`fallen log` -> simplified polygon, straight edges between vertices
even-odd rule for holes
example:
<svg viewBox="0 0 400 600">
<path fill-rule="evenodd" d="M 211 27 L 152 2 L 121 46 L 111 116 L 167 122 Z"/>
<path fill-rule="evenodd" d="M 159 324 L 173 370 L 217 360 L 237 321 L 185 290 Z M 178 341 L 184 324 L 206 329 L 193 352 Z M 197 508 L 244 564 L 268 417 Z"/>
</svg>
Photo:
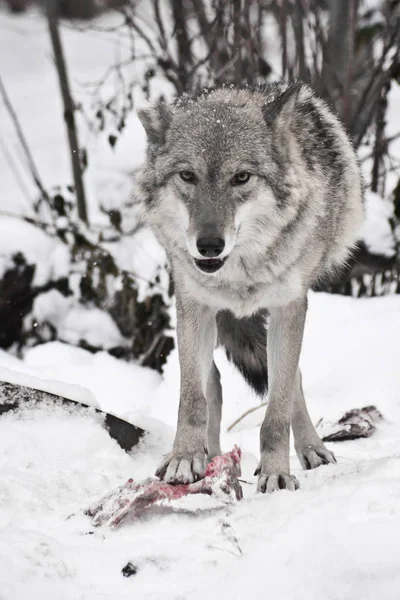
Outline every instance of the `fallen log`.
<svg viewBox="0 0 400 600">
<path fill-rule="evenodd" d="M 135 447 L 146 432 L 142 429 L 110 413 L 107 413 L 99 409 L 80 401 L 74 400 L 39 389 L 29 387 L 15 383 L 3 382 L 0 381 L 0 416 L 11 411 L 17 411 L 25 407 L 33 408 L 39 403 L 51 403 L 56 405 L 85 408 L 89 411 L 93 411 L 104 416 L 103 425 L 111 437 L 117 441 L 121 448 L 127 452 L 131 451 Z"/>
</svg>

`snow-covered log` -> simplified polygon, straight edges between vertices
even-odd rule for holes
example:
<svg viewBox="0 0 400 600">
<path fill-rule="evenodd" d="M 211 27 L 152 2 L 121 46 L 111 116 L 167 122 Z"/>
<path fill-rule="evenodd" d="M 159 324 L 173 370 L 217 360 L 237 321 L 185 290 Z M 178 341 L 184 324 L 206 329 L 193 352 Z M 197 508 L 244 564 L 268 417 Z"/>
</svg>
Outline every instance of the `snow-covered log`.
<svg viewBox="0 0 400 600">
<path fill-rule="evenodd" d="M 5 413 L 11 411 L 17 411 L 22 408 L 28 406 L 33 408 L 39 403 L 51 403 L 88 410 L 104 416 L 103 426 L 105 427 L 111 437 L 117 441 L 121 448 L 128 452 L 137 444 L 145 433 L 144 430 L 109 413 L 105 413 L 99 409 L 82 402 L 51 393 L 15 383 L 0 381 L 0 416 Z"/>
</svg>

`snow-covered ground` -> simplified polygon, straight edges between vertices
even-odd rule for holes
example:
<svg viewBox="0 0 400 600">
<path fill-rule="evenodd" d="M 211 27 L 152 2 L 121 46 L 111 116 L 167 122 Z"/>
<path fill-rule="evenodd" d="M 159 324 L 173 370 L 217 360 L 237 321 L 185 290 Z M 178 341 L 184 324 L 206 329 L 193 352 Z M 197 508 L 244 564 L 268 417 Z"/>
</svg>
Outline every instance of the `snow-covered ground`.
<svg viewBox="0 0 400 600">
<path fill-rule="evenodd" d="M 171 355 L 163 378 L 149 370 L 119 361 L 104 353 L 95 355 L 54 342 L 29 351 L 23 363 L 7 354 L 0 353 L 0 367 L 87 388 L 101 407 L 147 428 L 149 435 L 141 448 L 129 456 L 103 431 L 96 418 L 59 409 L 40 408 L 17 415 L 5 414 L 0 419 L 0 599 L 5 600 L 46 599 L 90 600 L 131 598 L 181 600 L 272 597 L 281 599 L 334 600 L 398 599 L 400 582 L 400 370 L 397 363 L 400 344 L 400 297 L 358 300 L 312 293 L 302 358 L 305 391 L 313 421 L 334 419 L 348 409 L 374 403 L 386 417 L 371 439 L 329 445 L 336 453 L 338 463 L 303 473 L 292 451 L 292 467 L 302 486 L 296 493 L 284 491 L 268 496 L 256 495 L 254 471 L 258 456 L 258 428 L 264 409 L 255 412 L 227 434 L 225 429 L 242 413 L 259 402 L 218 350 L 216 355 L 222 371 L 224 391 L 223 448 L 228 451 L 236 442 L 243 450 L 244 501 L 228 509 L 206 497 L 181 500 L 173 507 L 152 508 L 141 520 L 112 531 L 105 527 L 94 529 L 83 511 L 89 504 L 129 478 L 142 479 L 152 474 L 162 453 L 168 450 L 173 438 L 178 398 L 178 364 L 176 352 Z M 120 572 L 129 560 L 138 568 L 137 574 L 127 579 Z M 236 535 L 242 554 L 231 540 Z"/>
</svg>

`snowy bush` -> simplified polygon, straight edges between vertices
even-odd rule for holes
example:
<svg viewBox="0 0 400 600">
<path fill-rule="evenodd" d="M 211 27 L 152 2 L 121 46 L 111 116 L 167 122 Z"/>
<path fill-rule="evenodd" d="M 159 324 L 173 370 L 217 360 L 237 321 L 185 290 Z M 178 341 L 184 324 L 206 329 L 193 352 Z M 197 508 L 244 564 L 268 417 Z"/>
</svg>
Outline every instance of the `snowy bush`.
<svg viewBox="0 0 400 600">
<path fill-rule="evenodd" d="M 155 274 L 153 281 L 147 281 L 145 287 L 137 283 L 134 275 L 120 267 L 113 251 L 118 255 L 118 237 L 104 246 L 108 230 L 92 232 L 76 219 L 74 198 L 71 190 L 58 190 L 35 204 L 35 211 L 39 219 L 34 225 L 18 219 L 0 219 L 0 228 L 4 227 L 0 255 L 0 294 L 1 300 L 0 309 L 4 323 L 0 337 L 0 346 L 7 348 L 13 346 L 20 351 L 27 347 L 56 339 L 94 351 L 107 350 L 118 357 L 137 359 L 143 364 L 160 370 L 174 344 L 169 334 L 168 294 L 160 292 L 161 275 Z M 23 250 L 9 253 L 13 245 Z"/>
</svg>

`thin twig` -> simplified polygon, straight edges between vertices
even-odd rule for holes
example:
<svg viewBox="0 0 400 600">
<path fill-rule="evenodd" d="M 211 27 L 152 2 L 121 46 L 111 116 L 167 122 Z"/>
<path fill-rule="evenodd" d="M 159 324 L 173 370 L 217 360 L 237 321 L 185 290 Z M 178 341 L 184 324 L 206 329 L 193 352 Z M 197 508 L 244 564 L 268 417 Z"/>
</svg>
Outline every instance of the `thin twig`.
<svg viewBox="0 0 400 600">
<path fill-rule="evenodd" d="M 19 172 L 16 164 L 10 152 L 9 152 L 7 144 L 5 144 L 2 137 L 0 137 L 0 146 L 3 152 L 6 161 L 9 167 L 13 174 L 16 181 L 25 200 L 30 204 L 31 200 L 30 195 L 21 176 Z"/>
<path fill-rule="evenodd" d="M 235 426 L 249 414 L 250 414 L 261 408 L 266 406 L 268 402 L 263 402 L 258 405 L 258 406 L 251 408 L 246 411 L 237 419 L 227 428 L 227 432 L 231 431 Z"/>
<path fill-rule="evenodd" d="M 127 24 L 134 29 L 147 45 L 149 49 L 154 56 L 159 56 L 156 48 L 152 42 L 150 38 L 137 23 L 135 19 L 129 15 L 127 11 L 124 11 L 127 19 Z"/>
<path fill-rule="evenodd" d="M 42 183 L 37 169 L 31 152 L 17 116 L 2 80 L 0 76 L 0 93 L 3 99 L 6 109 L 7 109 L 12 120 L 19 140 L 24 151 L 27 162 L 34 181 L 42 196 L 46 198 L 48 197 L 47 193 Z"/>
<path fill-rule="evenodd" d="M 160 37 L 160 41 L 159 41 L 161 49 L 164 50 L 165 54 L 168 55 L 168 43 L 163 21 L 161 16 L 159 0 L 153 0 L 152 5 L 153 3 L 153 8 L 155 20 L 159 31 Z"/>
<path fill-rule="evenodd" d="M 53 225 L 40 221 L 34 218 L 23 215 L 12 213 L 5 211 L 0 211 L 0 216 L 22 220 L 36 226 L 46 232 L 50 236 L 55 237 L 49 232 L 49 228 L 54 229 Z"/>
<path fill-rule="evenodd" d="M 358 103 L 353 119 L 353 123 L 357 126 L 358 132 L 353 129 L 352 136 L 355 140 L 356 147 L 359 145 L 369 125 L 373 115 L 377 98 L 386 80 L 390 78 L 390 69 L 384 72 L 383 67 L 389 52 L 399 41 L 399 35 L 396 28 L 392 32 L 382 51 L 379 61 L 374 68 L 367 85 Z M 370 102 L 370 111 L 366 110 L 368 101 Z M 359 125 L 361 120 L 361 128 Z"/>
</svg>

